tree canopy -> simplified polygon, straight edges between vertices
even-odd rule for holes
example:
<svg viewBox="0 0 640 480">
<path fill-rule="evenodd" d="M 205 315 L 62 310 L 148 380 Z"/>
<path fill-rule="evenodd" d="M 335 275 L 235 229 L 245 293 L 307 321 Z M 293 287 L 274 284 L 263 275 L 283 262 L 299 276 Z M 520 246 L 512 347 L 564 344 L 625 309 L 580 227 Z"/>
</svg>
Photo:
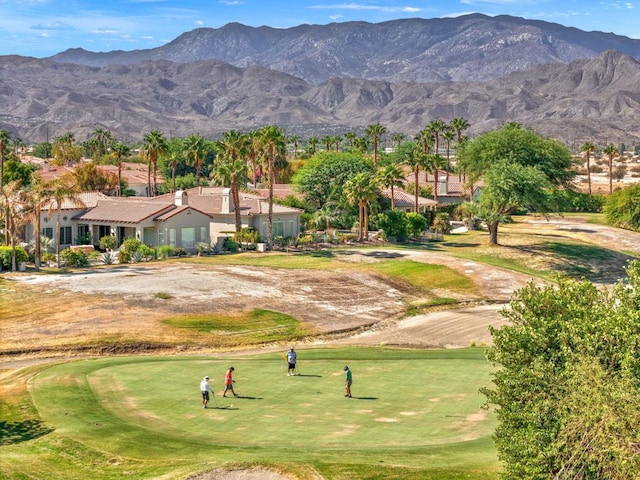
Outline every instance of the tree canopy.
<svg viewBox="0 0 640 480">
<path fill-rule="evenodd" d="M 375 171 L 373 163 L 362 155 L 352 153 L 320 152 L 312 157 L 294 176 L 293 181 L 298 191 L 304 194 L 309 202 L 318 208 L 322 208 L 330 199 L 343 198 L 343 185 L 359 173 L 369 173 L 373 175 Z"/>
<path fill-rule="evenodd" d="M 528 130 L 522 128 L 517 124 L 510 123 L 497 131 L 486 133 L 469 142 L 462 144 L 459 154 L 459 164 L 472 183 L 482 179 L 484 185 L 478 202 L 474 204 L 472 210 L 475 216 L 486 222 L 490 235 L 490 243 L 498 244 L 498 227 L 509 214 L 520 208 L 532 209 L 540 213 L 547 213 L 553 204 L 550 200 L 554 190 L 570 187 L 570 181 L 576 174 L 571 170 L 573 160 L 567 148 L 553 140 L 547 140 Z"/>
<path fill-rule="evenodd" d="M 627 269 L 627 279 L 620 281 L 609 290 L 601 289 L 589 282 L 560 279 L 558 285 L 537 286 L 532 283 L 517 292 L 508 309 L 502 311 L 509 323 L 499 329 L 491 328 L 495 345 L 488 352 L 488 359 L 500 368 L 493 375 L 493 387 L 484 389 L 489 404 L 497 406 L 499 425 L 494 436 L 499 456 L 504 463 L 506 479 L 623 479 L 636 478 L 640 460 L 636 450 L 640 440 L 640 294 L 640 263 L 634 260 Z"/>
</svg>

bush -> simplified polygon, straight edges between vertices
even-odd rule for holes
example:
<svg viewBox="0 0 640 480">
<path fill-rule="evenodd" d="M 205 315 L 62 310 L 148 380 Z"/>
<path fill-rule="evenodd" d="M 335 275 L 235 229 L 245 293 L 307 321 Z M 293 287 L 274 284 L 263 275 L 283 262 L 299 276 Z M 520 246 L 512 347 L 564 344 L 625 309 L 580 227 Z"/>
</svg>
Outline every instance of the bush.
<svg viewBox="0 0 640 480">
<path fill-rule="evenodd" d="M 226 249 L 233 253 L 237 253 L 239 250 L 239 244 L 230 238 L 226 238 L 224 243 L 225 249 Z"/>
<path fill-rule="evenodd" d="M 377 216 L 376 221 L 377 225 L 383 232 L 386 239 L 395 239 L 401 242 L 406 240 L 407 236 L 407 230 L 408 224 L 407 215 L 404 211 L 398 210 L 391 210 Z"/>
<path fill-rule="evenodd" d="M 442 233 L 447 234 L 451 232 L 451 228 L 450 217 L 448 213 L 438 213 L 435 218 L 432 226 L 435 231 Z"/>
<path fill-rule="evenodd" d="M 60 259 L 69 267 L 84 267 L 89 265 L 89 261 L 87 255 L 81 250 L 67 248 L 60 252 Z"/>
<path fill-rule="evenodd" d="M 417 237 L 423 234 L 426 228 L 428 223 L 426 218 L 422 214 L 413 212 L 406 214 L 407 220 L 407 233 L 412 237 Z"/>
<path fill-rule="evenodd" d="M 126 239 L 125 239 L 120 247 L 119 254 L 119 263 L 123 264 L 131 262 L 133 254 L 139 249 L 142 244 L 140 240 L 131 237 Z"/>
<path fill-rule="evenodd" d="M 12 248 L 9 246 L 0 246 L 0 261 L 2 266 L 2 270 L 12 270 Z M 20 263 L 27 262 L 29 258 L 27 251 L 21 246 L 15 246 L 16 264 L 16 269 Z"/>
<path fill-rule="evenodd" d="M 157 248 L 157 258 L 164 259 L 168 257 L 176 255 L 175 254 L 175 250 L 173 246 L 169 245 L 163 245 Z"/>
<path fill-rule="evenodd" d="M 117 247 L 117 240 L 115 236 L 111 235 L 100 237 L 99 244 L 100 249 L 110 251 L 115 250 Z"/>
</svg>

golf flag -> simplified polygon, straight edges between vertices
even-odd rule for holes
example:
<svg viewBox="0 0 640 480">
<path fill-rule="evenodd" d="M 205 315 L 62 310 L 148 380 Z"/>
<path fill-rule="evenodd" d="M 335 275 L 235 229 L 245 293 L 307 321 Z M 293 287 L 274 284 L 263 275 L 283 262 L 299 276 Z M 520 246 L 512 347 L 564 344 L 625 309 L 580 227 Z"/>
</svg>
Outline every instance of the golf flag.
<svg viewBox="0 0 640 480">
<path fill-rule="evenodd" d="M 286 353 L 284 352 L 282 352 L 281 357 L 282 355 L 282 359 L 286 361 L 287 357 L 286 358 Z"/>
</svg>

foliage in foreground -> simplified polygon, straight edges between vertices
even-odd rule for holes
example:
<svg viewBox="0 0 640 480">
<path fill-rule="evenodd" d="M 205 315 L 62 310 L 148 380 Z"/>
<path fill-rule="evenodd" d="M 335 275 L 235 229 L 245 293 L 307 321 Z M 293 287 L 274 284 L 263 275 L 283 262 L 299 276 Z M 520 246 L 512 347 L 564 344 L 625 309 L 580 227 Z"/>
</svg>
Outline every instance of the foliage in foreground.
<svg viewBox="0 0 640 480">
<path fill-rule="evenodd" d="M 489 352 L 488 359 L 502 367 L 494 375 L 495 388 L 483 390 L 490 404 L 498 406 L 499 425 L 495 435 L 496 446 L 505 467 L 505 479 L 622 479 L 636 478 L 640 462 L 637 449 L 640 439 L 640 273 L 640 263 L 634 260 L 627 269 L 628 279 L 618 283 L 609 291 L 602 291 L 588 281 L 559 280 L 558 286 L 538 286 L 531 284 L 517 292 L 510 309 L 503 311 L 511 325 L 492 330 L 495 345 Z"/>
</svg>

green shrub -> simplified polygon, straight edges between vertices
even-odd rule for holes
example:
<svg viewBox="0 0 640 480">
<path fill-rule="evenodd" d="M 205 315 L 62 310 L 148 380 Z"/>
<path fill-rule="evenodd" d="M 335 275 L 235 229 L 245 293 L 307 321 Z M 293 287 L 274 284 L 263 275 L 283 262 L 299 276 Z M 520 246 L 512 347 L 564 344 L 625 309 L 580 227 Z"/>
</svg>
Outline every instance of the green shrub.
<svg viewBox="0 0 640 480">
<path fill-rule="evenodd" d="M 78 250 L 67 248 L 60 252 L 60 259 L 69 267 L 84 267 L 89 265 L 89 261 L 87 256 L 82 250 Z"/>
<path fill-rule="evenodd" d="M 176 255 L 175 254 L 175 250 L 173 246 L 169 245 L 163 245 L 157 248 L 157 258 L 164 259 L 168 257 Z"/>
<path fill-rule="evenodd" d="M 432 226 L 434 230 L 438 232 L 447 234 L 451 232 L 450 217 L 448 213 L 438 213 L 435 218 Z"/>
<path fill-rule="evenodd" d="M 9 246 L 0 246 L 0 261 L 2 266 L 2 270 L 11 270 L 12 266 L 12 248 Z M 24 248 L 20 246 L 15 246 L 16 264 L 16 268 L 21 263 L 28 261 L 29 257 L 28 253 Z"/>
<path fill-rule="evenodd" d="M 111 235 L 100 237 L 99 244 L 100 249 L 110 251 L 115 250 L 117 247 L 117 240 L 115 236 Z"/>
<path fill-rule="evenodd" d="M 226 249 L 233 253 L 237 253 L 239 250 L 239 244 L 230 238 L 226 238 L 225 241 L 224 245 Z"/>
<path fill-rule="evenodd" d="M 385 238 L 390 239 L 394 239 L 401 242 L 406 240 L 408 223 L 406 212 L 395 209 L 383 213 L 377 216 L 377 225 L 383 232 Z"/>
<path fill-rule="evenodd" d="M 131 237 L 126 239 L 125 239 L 120 247 L 119 254 L 119 262 L 123 264 L 131 262 L 133 254 L 139 249 L 142 244 L 140 240 Z"/>
</svg>

